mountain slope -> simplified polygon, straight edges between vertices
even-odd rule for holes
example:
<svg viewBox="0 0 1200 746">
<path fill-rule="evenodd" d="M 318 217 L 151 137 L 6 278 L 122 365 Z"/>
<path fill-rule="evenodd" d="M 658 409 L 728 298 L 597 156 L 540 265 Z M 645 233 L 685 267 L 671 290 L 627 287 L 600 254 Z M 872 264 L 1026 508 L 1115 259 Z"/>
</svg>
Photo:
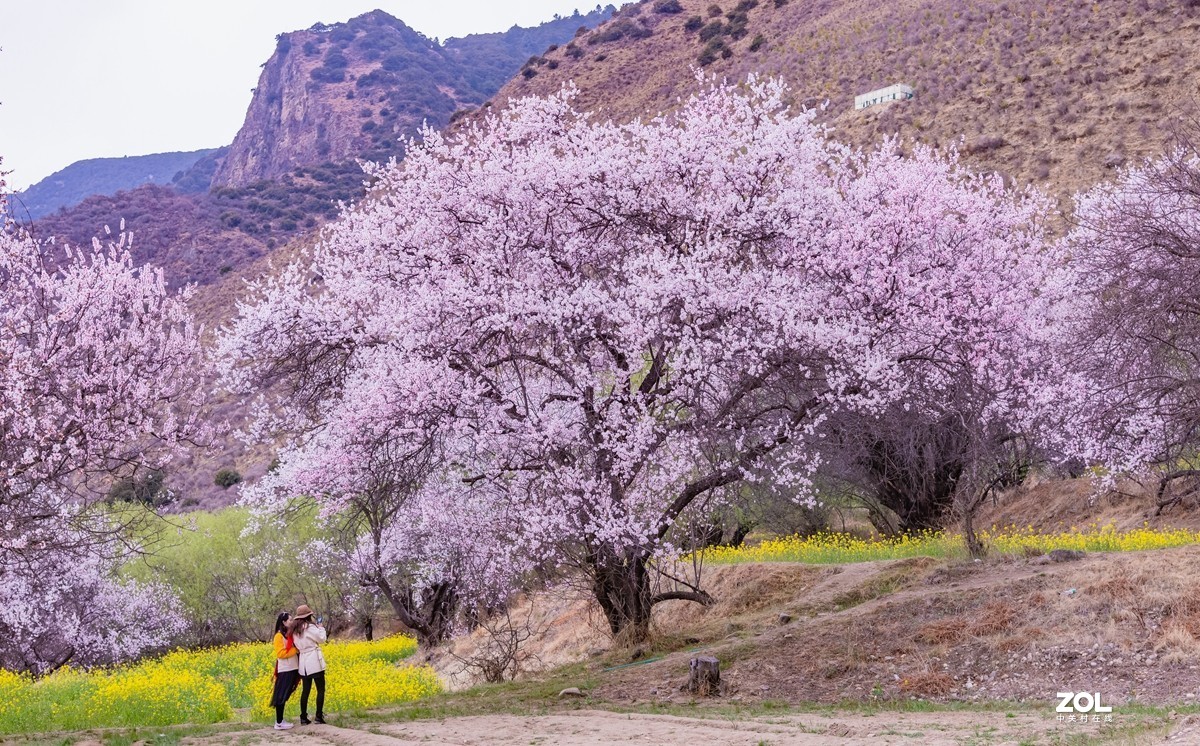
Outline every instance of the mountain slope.
<svg viewBox="0 0 1200 746">
<path fill-rule="evenodd" d="M 136 262 L 153 264 L 164 269 L 168 282 L 175 287 L 191 282 L 206 285 L 314 229 L 338 214 L 338 202 L 349 202 L 361 195 L 365 178 L 360 168 L 352 162 L 339 166 L 301 167 L 275 180 L 261 180 L 242 187 L 221 187 L 205 193 L 188 194 L 177 188 L 149 184 L 113 195 L 95 195 L 72 207 L 23 226 L 36 237 L 85 246 L 108 225 L 115 231 L 123 220 L 134 237 L 132 254 Z"/>
<path fill-rule="evenodd" d="M 616 18 L 537 62 L 503 88 L 496 100 L 532 94 L 546 95 L 572 80 L 580 89 L 578 105 L 620 119 L 662 111 L 697 87 L 688 67 L 736 80 L 753 72 L 781 76 L 792 86 L 797 104 L 830 104 L 822 116 L 843 139 L 864 145 L 892 133 L 940 147 L 961 143 L 974 164 L 1065 194 L 1100 180 L 1118 166 L 1161 151 L 1172 139 L 1171 123 L 1188 115 L 1200 78 L 1200 6 L 1190 0 L 1145 0 L 1115 3 L 1080 2 L 1030 3 L 1013 0 L 904 0 L 883 4 L 867 0 L 651 0 L 623 8 Z M 915 100 L 854 112 L 854 95 L 899 82 L 915 87 Z"/>
<path fill-rule="evenodd" d="M 20 218 L 39 218 L 63 208 L 76 205 L 91 195 L 110 195 L 148 183 L 169 185 L 177 174 L 190 168 L 200 160 L 214 153 L 214 149 L 116 158 L 101 158 L 78 161 L 47 177 L 14 196 L 14 209 Z"/>
<path fill-rule="evenodd" d="M 596 26 L 613 10 L 604 10 L 555 20 L 530 29 L 514 27 L 507 32 L 469 36 L 439 44 L 386 13 L 377 10 L 333 26 L 320 24 L 309 29 L 279 35 L 275 52 L 264 67 L 244 124 L 214 176 L 214 184 L 238 186 L 288 173 L 297 166 L 359 158 L 382 160 L 402 153 L 402 140 L 417 135 L 423 123 L 443 127 L 457 110 L 482 104 L 534 53 L 558 42 L 566 42 L 582 26 Z"/>
</svg>

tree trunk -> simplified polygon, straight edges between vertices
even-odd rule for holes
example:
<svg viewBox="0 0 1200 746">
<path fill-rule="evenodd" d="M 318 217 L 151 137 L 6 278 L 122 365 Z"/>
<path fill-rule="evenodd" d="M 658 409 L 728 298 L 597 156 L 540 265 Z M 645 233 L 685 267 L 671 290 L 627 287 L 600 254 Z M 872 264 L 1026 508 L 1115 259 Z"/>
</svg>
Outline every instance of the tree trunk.
<svg viewBox="0 0 1200 746">
<path fill-rule="evenodd" d="M 710 696 L 719 693 L 720 677 L 718 659 L 714 657 L 702 656 L 690 659 L 690 669 L 689 678 L 686 688 L 690 693 L 702 696 Z"/>
<path fill-rule="evenodd" d="M 416 636 L 420 647 L 426 649 L 438 646 L 451 636 L 453 618 L 458 606 L 457 592 L 451 583 L 440 583 L 425 589 L 418 602 L 411 589 L 405 588 L 397 592 L 386 578 L 380 576 L 374 579 L 374 583 L 391 605 L 399 621 L 411 630 Z"/>
<path fill-rule="evenodd" d="M 604 614 L 614 637 L 623 644 L 634 644 L 648 639 L 652 608 L 661 601 L 672 600 L 692 601 L 707 606 L 715 602 L 709 594 L 691 585 L 692 590 L 670 590 L 654 594 L 651 587 L 650 555 L 645 552 L 628 552 L 622 555 L 601 550 L 588 555 L 594 595 Z"/>
<path fill-rule="evenodd" d="M 974 515 L 977 504 L 971 504 L 964 513 L 962 522 L 964 537 L 970 556 L 975 559 L 983 559 L 986 555 L 986 547 L 980 539 L 975 531 L 973 523 Z"/>
<path fill-rule="evenodd" d="M 606 556 L 594 553 L 591 558 L 591 568 L 593 593 L 604 614 L 613 636 L 627 643 L 635 643 L 643 641 L 648 637 L 651 614 L 651 591 L 645 556 L 640 553 L 633 553 L 622 556 L 611 553 Z"/>
</svg>

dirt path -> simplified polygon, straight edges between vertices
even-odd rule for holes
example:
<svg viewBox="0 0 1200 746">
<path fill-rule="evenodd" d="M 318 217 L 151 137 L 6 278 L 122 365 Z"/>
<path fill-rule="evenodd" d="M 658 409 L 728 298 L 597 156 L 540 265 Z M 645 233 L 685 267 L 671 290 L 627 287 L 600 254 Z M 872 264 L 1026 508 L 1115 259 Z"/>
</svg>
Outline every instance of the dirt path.
<svg viewBox="0 0 1200 746">
<path fill-rule="evenodd" d="M 306 746 L 405 746 L 416 744 L 452 746 L 598 746 L 602 744 L 656 744 L 664 746 L 784 746 L 893 746 L 919 744 L 923 746 L 1015 746 L 1019 743 L 1055 743 L 1061 737 L 1103 736 L 1105 725 L 1066 725 L 1049 717 L 1021 714 L 1011 717 L 999 712 L 963 712 L 847 714 L 842 716 L 808 715 L 733 720 L 583 710 L 538 716 L 493 715 L 371 725 L 364 731 L 317 725 L 283 733 L 265 729 L 184 742 L 206 746 L 234 742 L 248 746 L 285 743 Z M 1147 730 L 1139 737 L 1121 737 L 1121 744 L 1193 743 L 1200 729 L 1189 720 L 1178 723 L 1173 737 Z"/>
</svg>

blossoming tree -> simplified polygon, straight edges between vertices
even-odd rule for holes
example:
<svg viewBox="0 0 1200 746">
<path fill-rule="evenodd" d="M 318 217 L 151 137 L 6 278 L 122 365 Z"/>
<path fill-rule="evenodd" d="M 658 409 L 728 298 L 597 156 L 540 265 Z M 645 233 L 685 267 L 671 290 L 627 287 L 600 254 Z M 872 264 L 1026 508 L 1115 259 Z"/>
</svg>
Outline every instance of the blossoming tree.
<svg viewBox="0 0 1200 746">
<path fill-rule="evenodd" d="M 1200 215 L 1200 157 L 1194 144 L 1185 142 L 1166 156 L 1130 169 L 1112 183 L 1102 184 L 1077 197 L 1076 224 L 1065 240 L 1084 277 L 1090 306 L 1079 316 L 1084 320 L 1075 344 L 1080 352 L 1079 372 L 1087 374 L 1082 385 L 1072 387 L 1083 394 L 1073 398 L 1075 416 L 1064 447 L 1085 461 L 1104 463 L 1118 473 L 1144 472 L 1147 466 L 1166 465 L 1156 475 L 1160 510 L 1195 492 L 1195 478 L 1200 475 L 1193 456 L 1200 437 Z"/>
<path fill-rule="evenodd" d="M 474 124 L 452 140 L 429 131 L 402 163 L 374 169 L 378 182 L 365 201 L 345 213 L 307 260 L 262 285 L 223 340 L 227 381 L 244 390 L 287 383 L 270 421 L 299 433 L 296 449 L 316 472 L 366 460 L 341 448 L 306 447 L 320 439 L 363 443 L 387 430 L 414 443 L 436 432 L 438 486 L 423 503 L 452 510 L 458 499 L 473 499 L 506 530 L 483 530 L 470 518 L 445 526 L 481 546 L 516 540 L 522 551 L 495 555 L 500 562 L 530 555 L 585 579 L 615 635 L 644 636 L 655 604 L 668 599 L 711 601 L 696 577 L 673 572 L 673 536 L 680 518 L 707 505 L 746 480 L 770 480 L 807 499 L 825 423 L 836 412 L 880 413 L 919 381 L 926 390 L 956 389 L 986 423 L 1019 419 L 1037 361 L 1025 345 L 1052 339 L 1062 287 L 1046 285 L 1062 262 L 1042 235 L 1043 199 L 1007 192 L 999 178 L 974 175 L 925 149 L 904 156 L 891 144 L 867 156 L 840 146 L 814 121 L 814 112 L 790 113 L 783 84 L 751 78 L 745 85 L 710 85 L 666 116 L 625 124 L 598 121 L 573 109 L 571 89 L 551 98 L 523 100 Z"/>
<path fill-rule="evenodd" d="M 166 642 L 180 624 L 162 587 L 121 582 L 114 573 L 127 553 L 129 513 L 112 510 L 101 501 L 114 476 L 161 465 L 198 430 L 188 411 L 197 400 L 198 342 L 183 295 L 169 293 L 159 270 L 133 267 L 124 239 L 105 247 L 97 241 L 90 249 L 60 249 L 18 235 L 8 225 L 0 234 L 0 639 L 0 666 L 39 673 L 71 661 L 87 664 L 125 658 Z"/>
</svg>

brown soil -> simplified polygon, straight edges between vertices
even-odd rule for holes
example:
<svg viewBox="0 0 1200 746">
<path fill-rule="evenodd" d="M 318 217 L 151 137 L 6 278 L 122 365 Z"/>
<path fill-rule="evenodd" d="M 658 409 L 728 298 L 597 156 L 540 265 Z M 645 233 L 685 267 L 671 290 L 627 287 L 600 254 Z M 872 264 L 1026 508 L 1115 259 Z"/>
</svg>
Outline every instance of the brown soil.
<svg viewBox="0 0 1200 746">
<path fill-rule="evenodd" d="M 917 698 L 936 700 L 1019 700 L 1045 704 L 1050 712 L 1056 691 L 1100 691 L 1105 702 L 1194 703 L 1200 684 L 1200 582 L 1200 546 L 1154 552 L 1090 556 L 1072 564 L 1042 565 L 1029 560 L 951 565 L 914 561 L 867 563 L 833 576 L 859 585 L 841 588 L 835 595 L 802 592 L 776 609 L 793 614 L 793 622 L 771 624 L 760 615 L 723 615 L 719 605 L 706 613 L 723 621 L 727 633 L 718 637 L 717 627 L 704 617 L 686 629 L 704 641 L 703 652 L 721 658 L 728 701 L 836 702 Z M 666 653 L 660 659 L 610 672 L 594 695 L 603 700 L 621 703 L 687 701 L 681 690 L 692 651 Z M 854 604 L 846 608 L 825 601 L 850 598 Z"/>
<path fill-rule="evenodd" d="M 577 746 L 622 743 L 659 744 L 663 746 L 691 746 L 702 743 L 717 746 L 744 746 L 792 744 L 807 746 L 890 746 L 919 743 L 923 746 L 949 746 L 968 743 L 977 745 L 1052 742 L 1066 734 L 1101 736 L 1112 731 L 1112 726 L 1070 726 L 1051 719 L 1025 715 L 1007 716 L 1002 712 L 902 713 L 853 714 L 844 716 L 808 715 L 735 720 L 608 712 L 599 710 L 579 710 L 543 716 L 490 715 L 379 725 L 369 732 L 318 725 L 302 731 L 277 732 L 266 729 L 184 741 L 193 744 L 239 743 L 248 745 L 284 743 L 308 746 L 400 746 L 406 744 L 452 744 L 464 746 L 535 744 L 542 746 Z M 1194 743 L 1180 738 L 1200 737 L 1200 730 L 1189 720 L 1174 728 L 1174 743 Z M 1125 744 L 1164 743 L 1164 733 L 1149 731 L 1120 741 Z"/>
</svg>

